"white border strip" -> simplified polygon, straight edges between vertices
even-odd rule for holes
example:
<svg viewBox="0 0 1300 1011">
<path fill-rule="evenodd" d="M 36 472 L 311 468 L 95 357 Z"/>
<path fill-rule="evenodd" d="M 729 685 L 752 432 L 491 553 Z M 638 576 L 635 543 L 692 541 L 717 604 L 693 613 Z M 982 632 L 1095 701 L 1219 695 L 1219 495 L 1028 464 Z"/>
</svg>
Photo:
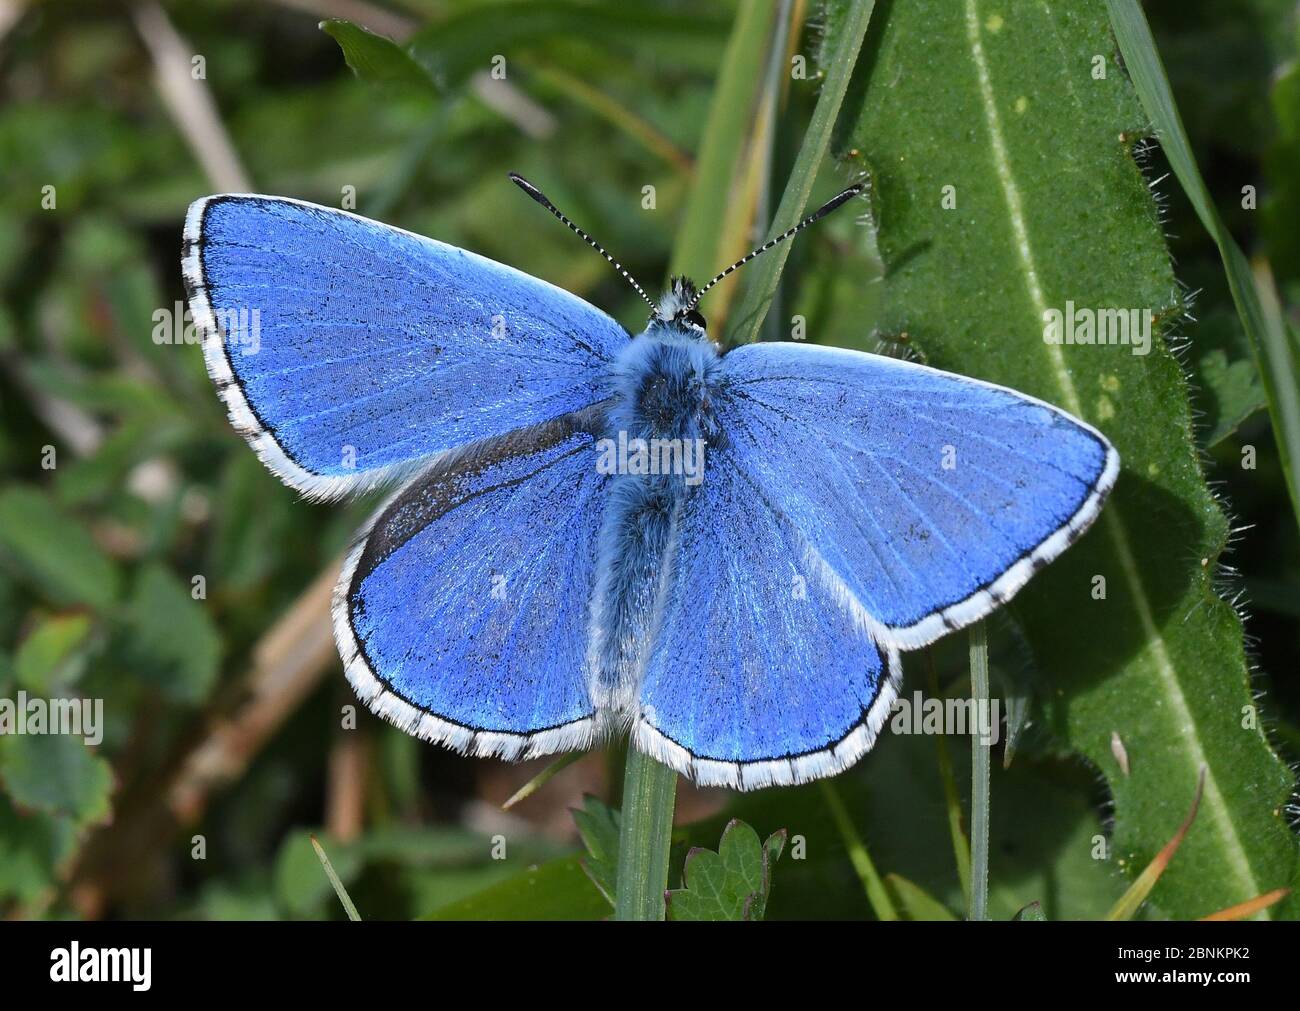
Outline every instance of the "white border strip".
<svg viewBox="0 0 1300 1011">
<path fill-rule="evenodd" d="M 898 650 L 876 647 L 886 662 L 881 672 L 883 679 L 865 718 L 844 737 L 830 747 L 790 758 L 760 760 L 745 762 L 698 758 L 649 723 L 643 712 L 632 727 L 631 742 L 640 751 L 691 779 L 700 787 L 729 787 L 743 792 L 773 786 L 789 786 L 835 775 L 851 767 L 874 745 L 896 699 L 902 678 L 902 666 Z"/>
</svg>

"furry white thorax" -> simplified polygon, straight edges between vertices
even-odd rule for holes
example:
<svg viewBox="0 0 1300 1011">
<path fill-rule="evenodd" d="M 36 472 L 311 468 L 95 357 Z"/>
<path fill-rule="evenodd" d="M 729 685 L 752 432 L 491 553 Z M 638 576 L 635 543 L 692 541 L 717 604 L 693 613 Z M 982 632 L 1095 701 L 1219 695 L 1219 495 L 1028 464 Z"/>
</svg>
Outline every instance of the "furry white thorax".
<svg viewBox="0 0 1300 1011">
<path fill-rule="evenodd" d="M 681 508 L 700 483 L 697 475 L 655 473 L 620 473 L 613 477 L 598 546 L 598 578 L 592 606 L 589 662 L 591 699 L 607 721 L 628 726 L 634 718 L 638 691 L 663 594 L 669 580 Z M 720 355 L 703 330 L 682 320 L 656 318 L 620 353 L 611 370 L 612 399 L 604 432 L 608 440 L 676 440 L 703 446 L 702 472 L 707 475 L 709 449 L 723 440 L 711 400 L 720 380 Z"/>
</svg>

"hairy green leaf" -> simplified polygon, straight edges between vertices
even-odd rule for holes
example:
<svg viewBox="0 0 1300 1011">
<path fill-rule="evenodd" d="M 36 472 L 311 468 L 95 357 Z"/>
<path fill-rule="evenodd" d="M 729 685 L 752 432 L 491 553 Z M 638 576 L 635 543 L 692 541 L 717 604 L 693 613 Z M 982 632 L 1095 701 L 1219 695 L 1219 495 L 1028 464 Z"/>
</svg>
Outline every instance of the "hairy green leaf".
<svg viewBox="0 0 1300 1011">
<path fill-rule="evenodd" d="M 844 123 L 839 147 L 861 149 L 873 169 L 885 279 L 882 333 L 907 333 L 932 365 L 1008 385 L 1056 404 L 1104 429 L 1121 452 L 1124 473 L 1095 530 L 1032 582 L 1015 603 L 1038 667 L 1050 681 L 1052 727 L 1105 774 L 1114 796 L 1114 861 L 1131 875 L 1147 864 L 1182 818 L 1181 806 L 1202 765 L 1208 768 L 1203 813 L 1151 898 L 1165 913 L 1189 918 L 1295 881 L 1298 849 L 1282 812 L 1293 778 L 1272 752 L 1255 717 L 1238 616 L 1214 591 L 1213 575 L 1229 531 L 1223 513 L 1206 486 L 1193 439 L 1187 387 L 1177 363 L 1156 335 L 1147 355 L 1134 345 L 1049 344 L 1043 339 L 1047 310 L 1075 306 L 1151 310 L 1153 331 L 1182 309 L 1151 195 L 1130 149 L 1148 128 L 1138 97 L 1120 68 L 1104 4 L 1016 5 L 978 0 L 914 0 L 882 7 L 867 45 L 872 53 L 856 110 Z M 1116 732 L 1125 744 L 1132 774 L 1122 775 L 1109 743 Z"/>
</svg>

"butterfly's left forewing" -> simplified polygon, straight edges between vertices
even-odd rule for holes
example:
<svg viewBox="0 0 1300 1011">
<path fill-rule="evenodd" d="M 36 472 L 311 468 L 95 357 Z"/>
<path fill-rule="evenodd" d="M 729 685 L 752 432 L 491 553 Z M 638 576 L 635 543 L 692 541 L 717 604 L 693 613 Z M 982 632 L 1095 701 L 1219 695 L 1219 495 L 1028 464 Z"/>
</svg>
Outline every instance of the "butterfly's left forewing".
<svg viewBox="0 0 1300 1011">
<path fill-rule="evenodd" d="M 225 195 L 197 200 L 186 219 L 183 271 L 191 312 L 202 339 L 206 363 L 234 424 L 276 476 L 312 497 L 327 498 L 370 488 L 412 471 L 433 455 L 583 409 L 601 398 L 608 363 L 629 338 L 613 319 L 572 294 L 484 257 L 336 209 L 277 197 Z"/>
</svg>

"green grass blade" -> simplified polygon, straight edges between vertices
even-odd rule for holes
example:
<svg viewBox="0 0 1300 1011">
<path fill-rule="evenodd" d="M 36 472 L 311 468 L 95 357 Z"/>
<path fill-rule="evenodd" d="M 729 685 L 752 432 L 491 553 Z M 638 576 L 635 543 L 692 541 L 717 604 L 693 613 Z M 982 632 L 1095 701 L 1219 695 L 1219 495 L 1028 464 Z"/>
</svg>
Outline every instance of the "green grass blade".
<svg viewBox="0 0 1300 1011">
<path fill-rule="evenodd" d="M 586 752 L 576 751 L 561 756 L 550 763 L 540 772 L 526 783 L 501 805 L 502 810 L 508 810 L 517 804 L 531 796 L 539 790 L 555 776 L 569 766 L 586 756 Z"/>
<path fill-rule="evenodd" d="M 820 780 L 819 784 L 834 821 L 847 849 L 852 865 L 861 882 L 870 906 L 880 920 L 899 920 L 898 911 L 861 838 L 832 780 Z"/>
<path fill-rule="evenodd" d="M 1217 245 L 1240 321 L 1249 339 L 1265 391 L 1270 416 L 1294 512 L 1300 523 L 1300 391 L 1296 362 L 1284 328 L 1270 326 L 1261 296 L 1266 290 L 1256 287 L 1248 260 L 1231 235 L 1213 203 L 1197 165 L 1148 23 L 1138 0 L 1107 0 L 1111 23 L 1127 69 L 1168 160 L 1201 221 Z"/>
<path fill-rule="evenodd" d="M 819 98 L 768 235 L 772 237 L 797 224 L 803 215 L 816 178 L 830 144 L 831 136 L 874 9 L 874 0 L 853 0 L 843 20 L 837 23 L 826 75 Z M 735 315 L 736 323 L 727 343 L 732 346 L 757 341 L 768 310 L 775 296 L 790 250 L 789 243 L 781 243 L 749 265 L 748 287 Z"/>
<path fill-rule="evenodd" d="M 529 68 L 539 82 L 589 110 L 641 144 L 644 148 L 685 176 L 689 176 L 694 169 L 690 157 L 653 125 L 628 106 L 609 94 L 561 68 L 550 64 L 540 64 Z"/>
<path fill-rule="evenodd" d="M 360 921 L 361 918 L 356 908 L 323 848 L 315 837 L 311 836 L 310 841 L 313 848 L 322 865 L 327 876 L 350 921 Z"/>
<path fill-rule="evenodd" d="M 741 5 L 727 45 L 696 162 L 696 179 L 680 228 L 671 266 L 673 274 L 682 274 L 701 281 L 716 271 L 723 256 L 725 225 L 734 175 L 743 152 L 747 147 L 764 82 L 764 71 L 777 8 L 773 0 L 751 0 Z"/>
</svg>

